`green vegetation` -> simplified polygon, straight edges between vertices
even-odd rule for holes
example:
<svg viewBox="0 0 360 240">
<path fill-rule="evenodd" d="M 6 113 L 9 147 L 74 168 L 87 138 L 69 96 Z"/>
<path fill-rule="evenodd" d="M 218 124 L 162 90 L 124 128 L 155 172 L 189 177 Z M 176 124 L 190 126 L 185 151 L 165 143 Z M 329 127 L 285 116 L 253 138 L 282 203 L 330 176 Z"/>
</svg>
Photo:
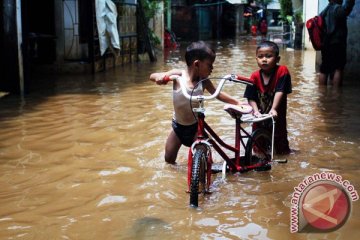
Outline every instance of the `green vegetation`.
<svg viewBox="0 0 360 240">
<path fill-rule="evenodd" d="M 280 10 L 280 14 L 284 22 L 288 23 L 292 21 L 293 10 L 292 1 L 290 0 L 279 0 L 281 8 Z"/>
<path fill-rule="evenodd" d="M 145 21 L 148 25 L 149 22 L 156 14 L 160 9 L 159 6 L 159 2 L 162 2 L 162 0 L 139 0 L 141 1 L 145 17 Z M 160 44 L 160 39 L 159 39 L 151 28 L 149 28 L 150 38 L 152 42 L 156 45 Z"/>
<path fill-rule="evenodd" d="M 294 20 L 295 24 L 302 24 L 303 22 L 303 14 L 302 9 L 300 10 L 295 11 L 294 16 Z"/>
</svg>

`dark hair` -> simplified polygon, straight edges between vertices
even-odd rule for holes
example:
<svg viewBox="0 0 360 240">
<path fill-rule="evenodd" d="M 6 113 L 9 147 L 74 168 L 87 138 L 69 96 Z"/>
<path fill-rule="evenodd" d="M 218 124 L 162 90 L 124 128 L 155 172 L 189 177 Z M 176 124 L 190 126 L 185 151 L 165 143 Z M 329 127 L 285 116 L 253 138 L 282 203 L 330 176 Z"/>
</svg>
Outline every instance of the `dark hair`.
<svg viewBox="0 0 360 240">
<path fill-rule="evenodd" d="M 203 41 L 199 41 L 191 43 L 188 47 L 187 47 L 185 55 L 185 59 L 187 66 L 191 66 L 192 63 L 196 60 L 202 60 L 209 59 L 212 61 L 214 61 L 216 56 L 215 51 L 211 46 Z"/>
<path fill-rule="evenodd" d="M 257 53 L 260 48 L 272 48 L 275 53 L 276 56 L 279 56 L 279 49 L 278 45 L 274 42 L 270 41 L 264 41 L 260 43 L 259 43 L 257 47 L 256 52 Z"/>
</svg>

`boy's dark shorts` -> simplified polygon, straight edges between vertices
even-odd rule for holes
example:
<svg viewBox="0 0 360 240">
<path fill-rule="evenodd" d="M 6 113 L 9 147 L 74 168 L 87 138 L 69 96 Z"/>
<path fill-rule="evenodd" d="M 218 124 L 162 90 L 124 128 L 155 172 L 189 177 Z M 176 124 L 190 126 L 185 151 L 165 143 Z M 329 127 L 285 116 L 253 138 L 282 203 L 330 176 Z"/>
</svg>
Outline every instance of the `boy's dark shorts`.
<svg viewBox="0 0 360 240">
<path fill-rule="evenodd" d="M 178 123 L 174 120 L 172 120 L 172 127 L 177 136 L 180 140 L 182 144 L 188 147 L 190 147 L 194 141 L 197 131 L 197 123 L 195 123 L 191 125 L 185 126 L 187 125 L 182 125 Z"/>
<path fill-rule="evenodd" d="M 321 73 L 330 74 L 334 72 L 335 70 L 340 69 L 338 70 L 343 70 L 346 64 L 346 45 L 340 44 L 333 44 L 335 45 L 324 46 L 324 49 L 321 51 L 322 55 L 322 62 L 320 66 L 320 71 Z"/>
</svg>

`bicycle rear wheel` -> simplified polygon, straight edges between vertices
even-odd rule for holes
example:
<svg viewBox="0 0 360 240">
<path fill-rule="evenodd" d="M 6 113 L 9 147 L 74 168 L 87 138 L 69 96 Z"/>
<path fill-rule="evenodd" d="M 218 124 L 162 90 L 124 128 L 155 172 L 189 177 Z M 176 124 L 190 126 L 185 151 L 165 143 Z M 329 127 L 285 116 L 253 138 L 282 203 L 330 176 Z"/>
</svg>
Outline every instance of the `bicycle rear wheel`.
<svg viewBox="0 0 360 240">
<path fill-rule="evenodd" d="M 195 150 L 195 154 L 193 155 L 192 164 L 191 178 L 190 187 L 190 206 L 194 207 L 198 207 L 198 199 L 199 193 L 204 193 L 206 192 L 207 180 L 207 154 L 205 150 L 200 148 L 199 148 Z"/>
<path fill-rule="evenodd" d="M 249 138 L 245 148 L 245 161 L 244 165 L 247 166 L 252 166 L 257 165 L 261 166 L 262 164 L 266 165 L 265 164 L 271 161 L 272 142 L 271 141 L 270 133 L 264 129 L 258 128 L 260 129 L 257 129 L 251 134 L 251 138 Z M 265 169 L 263 170 L 267 170 L 269 169 Z"/>
</svg>

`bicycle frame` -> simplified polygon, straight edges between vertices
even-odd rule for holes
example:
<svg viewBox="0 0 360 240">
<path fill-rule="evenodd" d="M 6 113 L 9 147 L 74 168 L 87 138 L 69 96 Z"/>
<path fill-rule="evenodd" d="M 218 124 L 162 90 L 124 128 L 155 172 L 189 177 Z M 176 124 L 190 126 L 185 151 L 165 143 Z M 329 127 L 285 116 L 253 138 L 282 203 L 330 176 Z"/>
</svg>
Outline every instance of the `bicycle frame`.
<svg viewBox="0 0 360 240">
<path fill-rule="evenodd" d="M 228 166 L 230 171 L 235 172 L 242 172 L 260 167 L 272 160 L 273 156 L 273 143 L 274 133 L 272 136 L 271 157 L 264 162 L 259 162 L 252 165 L 250 164 L 243 164 L 240 154 L 241 145 L 244 149 L 246 145 L 244 139 L 252 139 L 252 135 L 245 130 L 241 125 L 243 122 L 257 122 L 255 121 L 246 121 L 241 118 L 244 111 L 235 111 L 235 115 L 231 114 L 235 119 L 235 144 L 232 146 L 224 142 L 210 126 L 205 122 L 205 115 L 204 100 L 212 99 L 218 96 L 226 80 L 248 84 L 251 80 L 239 76 L 231 75 L 226 75 L 221 81 L 215 91 L 211 96 L 190 96 L 187 92 L 185 85 L 180 81 L 181 88 L 184 96 L 190 100 L 195 99 L 199 103 L 199 107 L 192 110 L 196 114 L 198 126 L 197 127 L 197 137 L 189 150 L 188 159 L 188 183 L 189 193 L 192 179 L 193 158 L 196 153 L 196 150 L 199 150 L 199 154 L 196 158 L 195 165 L 199 162 L 199 155 L 206 156 L 202 159 L 207 159 L 205 170 L 206 174 L 206 181 L 203 174 L 202 176 L 203 182 L 206 182 L 205 191 L 203 192 L 209 192 L 209 189 L 211 181 L 211 168 L 213 161 L 212 162 L 211 148 L 215 149 L 225 161 Z M 234 158 L 231 158 L 222 148 L 222 147 L 234 153 Z M 194 205 L 197 206 L 197 187 L 194 189 L 196 190 L 191 189 L 191 197 L 195 190 L 196 196 Z M 199 184 L 198 172 L 193 175 L 197 178 L 193 186 L 197 186 Z M 180 76 L 172 76 L 165 79 L 167 81 L 178 78 Z M 268 158 L 268 156 L 264 149 L 260 148 L 260 151 Z M 273 134 L 274 132 L 274 121 L 272 117 L 273 123 Z M 257 142 L 253 141 L 254 145 L 258 146 Z M 199 167 L 195 167 L 196 171 L 198 171 Z M 269 117 L 263 119 L 268 119 Z"/>
<path fill-rule="evenodd" d="M 202 144 L 206 143 L 209 146 L 213 147 L 227 163 L 232 171 L 244 171 L 252 169 L 257 167 L 257 165 L 249 166 L 245 167 L 241 166 L 241 157 L 240 153 L 241 147 L 245 147 L 244 139 L 251 138 L 251 134 L 244 129 L 240 124 L 244 122 L 239 118 L 235 118 L 235 142 L 234 147 L 224 142 L 210 126 L 206 123 L 204 114 L 198 115 L 198 136 L 193 145 L 191 150 L 193 150 L 197 144 Z M 230 158 L 222 149 L 221 146 L 234 153 L 234 158 Z M 206 135 L 210 135 L 213 139 L 205 137 Z M 273 157 L 273 150 L 272 155 Z"/>
<path fill-rule="evenodd" d="M 265 163 L 259 163 L 247 166 L 243 166 L 241 153 L 241 148 L 245 148 L 246 142 L 243 140 L 251 138 L 251 133 L 245 130 L 241 125 L 243 122 L 240 117 L 235 117 L 235 142 L 233 146 L 224 142 L 213 129 L 209 126 L 205 120 L 205 115 L 201 112 L 197 113 L 198 119 L 198 123 L 197 138 L 194 142 L 189 150 L 188 161 L 188 187 L 190 187 L 190 182 L 192 170 L 192 163 L 193 155 L 198 147 L 205 148 L 207 149 L 208 157 L 207 167 L 208 171 L 207 170 L 206 192 L 209 192 L 211 181 L 211 168 L 213 161 L 212 162 L 211 148 L 213 148 L 224 160 L 229 167 L 230 172 L 243 172 L 247 171 L 261 167 Z M 274 134 L 272 135 L 271 158 L 266 160 L 268 164 L 273 158 L 273 146 Z M 230 151 L 234 154 L 233 158 L 228 155 L 222 148 L 222 147 Z M 272 118 L 273 122 L 273 133 L 274 133 L 274 121 Z"/>
</svg>

